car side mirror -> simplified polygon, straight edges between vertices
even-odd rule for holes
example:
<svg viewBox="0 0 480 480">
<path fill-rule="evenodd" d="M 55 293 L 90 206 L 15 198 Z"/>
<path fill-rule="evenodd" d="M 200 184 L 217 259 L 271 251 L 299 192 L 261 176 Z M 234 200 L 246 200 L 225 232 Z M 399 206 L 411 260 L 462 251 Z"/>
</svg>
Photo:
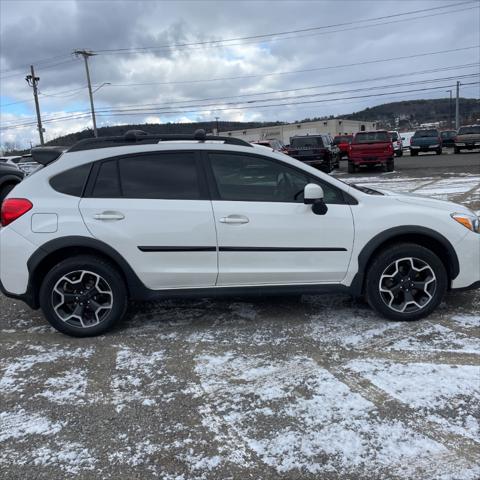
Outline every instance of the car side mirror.
<svg viewBox="0 0 480 480">
<path fill-rule="evenodd" d="M 316 184 L 310 183 L 304 187 L 304 203 L 312 206 L 312 212 L 317 215 L 324 215 L 328 212 L 328 208 L 324 201 L 324 193 L 322 187 Z"/>
<path fill-rule="evenodd" d="M 405 137 L 401 137 L 402 142 L 404 139 L 405 141 Z"/>
</svg>

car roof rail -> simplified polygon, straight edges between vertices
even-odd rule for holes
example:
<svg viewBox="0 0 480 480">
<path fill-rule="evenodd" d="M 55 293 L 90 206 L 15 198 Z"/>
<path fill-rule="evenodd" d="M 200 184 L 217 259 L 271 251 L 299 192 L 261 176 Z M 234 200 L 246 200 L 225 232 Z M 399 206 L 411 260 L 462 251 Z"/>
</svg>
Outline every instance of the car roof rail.
<svg viewBox="0 0 480 480">
<path fill-rule="evenodd" d="M 222 141 L 227 144 L 252 147 L 252 145 L 244 140 L 232 137 L 226 137 L 209 135 L 202 129 L 198 129 L 192 134 L 150 134 L 141 130 L 130 130 L 121 136 L 114 136 L 95 138 L 84 139 L 79 141 L 69 148 L 68 152 L 75 152 L 94 149 L 124 146 L 135 144 L 141 145 L 146 144 L 156 144 L 165 141 L 197 141 L 201 142 L 210 141 Z"/>
</svg>

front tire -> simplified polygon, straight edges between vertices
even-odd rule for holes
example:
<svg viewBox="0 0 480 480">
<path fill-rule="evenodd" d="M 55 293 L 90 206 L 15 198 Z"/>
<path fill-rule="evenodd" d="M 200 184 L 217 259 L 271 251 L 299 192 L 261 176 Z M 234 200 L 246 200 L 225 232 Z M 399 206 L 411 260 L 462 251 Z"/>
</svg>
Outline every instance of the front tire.
<svg viewBox="0 0 480 480">
<path fill-rule="evenodd" d="M 403 156 L 403 152 L 402 150 L 398 150 L 396 153 L 397 158 L 398 157 L 402 157 Z"/>
<path fill-rule="evenodd" d="M 393 172 L 394 170 L 394 159 L 393 158 L 389 160 L 388 160 L 386 164 L 386 171 L 389 172 Z"/>
<path fill-rule="evenodd" d="M 47 273 L 41 286 L 39 298 L 41 307 L 46 318 L 52 326 L 61 332 L 74 337 L 85 337 L 98 335 L 104 333 L 124 317 L 128 301 L 127 290 L 122 276 L 114 266 L 102 258 L 91 255 L 79 255 L 61 261 Z"/>
<path fill-rule="evenodd" d="M 379 314 L 391 320 L 402 321 L 411 321 L 426 317 L 439 305 L 447 289 L 448 278 L 445 266 L 435 253 L 425 247 L 415 244 L 404 243 L 392 246 L 380 252 L 373 261 L 367 273 L 365 290 L 368 303 Z"/>
<path fill-rule="evenodd" d="M 454 147 L 454 152 L 455 154 L 459 154 L 461 151 L 461 149 L 457 147 Z"/>
<path fill-rule="evenodd" d="M 411 150 L 411 156 L 416 156 L 418 155 L 418 151 Z"/>
<path fill-rule="evenodd" d="M 355 164 L 351 161 L 349 159 L 348 164 L 348 173 L 355 173 L 356 169 Z"/>
<path fill-rule="evenodd" d="M 436 149 L 436 154 L 439 155 L 443 154 L 442 153 L 442 149 L 441 148 L 437 150 Z"/>
</svg>

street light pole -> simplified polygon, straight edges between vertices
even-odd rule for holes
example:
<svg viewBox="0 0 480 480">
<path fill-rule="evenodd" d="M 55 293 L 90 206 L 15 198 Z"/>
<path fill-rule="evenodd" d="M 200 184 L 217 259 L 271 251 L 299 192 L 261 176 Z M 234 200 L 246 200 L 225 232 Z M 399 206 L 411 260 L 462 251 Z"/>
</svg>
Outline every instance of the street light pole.
<svg viewBox="0 0 480 480">
<path fill-rule="evenodd" d="M 77 56 L 79 55 L 83 56 L 83 60 L 84 58 L 88 86 L 90 102 L 92 119 L 94 136 L 98 137 L 94 106 L 92 89 L 88 63 L 88 57 L 95 55 L 95 54 L 89 51 L 85 50 L 75 50 L 74 52 Z"/>
</svg>

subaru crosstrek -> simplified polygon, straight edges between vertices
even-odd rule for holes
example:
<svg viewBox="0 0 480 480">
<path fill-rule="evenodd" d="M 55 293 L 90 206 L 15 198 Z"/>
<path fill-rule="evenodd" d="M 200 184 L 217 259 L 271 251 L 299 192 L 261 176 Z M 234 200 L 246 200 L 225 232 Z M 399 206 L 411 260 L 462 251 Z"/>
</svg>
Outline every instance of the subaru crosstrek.
<svg viewBox="0 0 480 480">
<path fill-rule="evenodd" d="M 60 331 L 77 337 L 101 334 L 123 318 L 129 299 L 144 300 L 177 296 L 306 293 L 341 291 L 365 298 L 378 313 L 392 320 L 416 320 L 429 314 L 438 306 L 447 290 L 480 287 L 480 219 L 466 207 L 447 202 L 348 185 L 286 155 L 230 137 L 211 137 L 200 131 L 192 135 L 147 135 L 134 130 L 124 136 L 82 140 L 66 151 L 53 148 L 33 149 L 32 156 L 44 167 L 26 178 L 8 195 L 2 206 L 0 237 L 0 288 L 5 295 L 25 301 L 31 308 L 41 308 L 49 322 Z"/>
</svg>

